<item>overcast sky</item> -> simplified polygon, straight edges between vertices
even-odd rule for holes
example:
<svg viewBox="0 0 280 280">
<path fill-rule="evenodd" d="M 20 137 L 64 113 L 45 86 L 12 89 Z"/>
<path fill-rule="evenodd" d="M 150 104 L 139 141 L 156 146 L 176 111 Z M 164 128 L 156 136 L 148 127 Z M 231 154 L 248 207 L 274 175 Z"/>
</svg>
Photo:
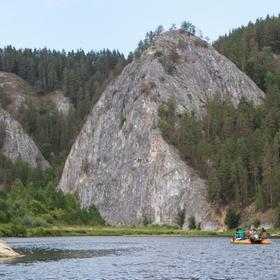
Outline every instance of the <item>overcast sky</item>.
<svg viewBox="0 0 280 280">
<path fill-rule="evenodd" d="M 144 38 L 147 31 L 155 29 L 160 23 L 167 29 L 175 22 L 178 26 L 184 20 L 190 21 L 201 29 L 206 36 L 213 40 L 232 29 L 241 25 L 246 25 L 250 20 L 254 21 L 259 17 L 264 17 L 268 14 L 277 16 L 280 12 L 280 0 L 191 0 L 70 0 L 0 0 L 0 47 L 10 44 L 18 48 L 23 47 L 39 48 L 46 47 L 59 50 L 63 49 L 69 50 L 81 48 L 85 50 L 99 50 L 104 48 L 117 49 L 126 54 L 135 48 L 139 40 Z"/>
</svg>

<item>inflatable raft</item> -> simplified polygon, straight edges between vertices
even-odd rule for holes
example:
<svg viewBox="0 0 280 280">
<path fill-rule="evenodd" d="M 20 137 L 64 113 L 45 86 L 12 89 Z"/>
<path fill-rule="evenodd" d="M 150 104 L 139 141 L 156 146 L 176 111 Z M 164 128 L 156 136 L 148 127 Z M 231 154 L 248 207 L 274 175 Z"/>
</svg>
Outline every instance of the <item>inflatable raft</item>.
<svg viewBox="0 0 280 280">
<path fill-rule="evenodd" d="M 271 241 L 267 239 L 261 240 L 256 240 L 252 242 L 250 239 L 246 239 L 242 240 L 231 239 L 230 242 L 232 244 L 240 244 L 249 245 L 253 244 L 268 245 L 272 244 L 272 242 Z"/>
</svg>

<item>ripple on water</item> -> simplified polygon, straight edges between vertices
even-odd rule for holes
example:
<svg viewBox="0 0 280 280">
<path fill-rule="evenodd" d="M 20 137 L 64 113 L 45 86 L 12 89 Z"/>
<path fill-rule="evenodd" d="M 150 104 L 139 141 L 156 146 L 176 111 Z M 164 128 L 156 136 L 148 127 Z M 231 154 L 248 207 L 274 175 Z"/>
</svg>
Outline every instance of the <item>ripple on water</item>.
<svg viewBox="0 0 280 280">
<path fill-rule="evenodd" d="M 280 241 L 275 239 L 272 246 L 244 246 L 230 245 L 227 238 L 203 238 L 181 237 L 65 237 L 61 238 L 33 238 L 11 239 L 7 240 L 15 249 L 26 256 L 7 263 L 0 264 L 0 280 L 14 280 L 57 279 L 61 280 L 78 279 L 86 280 L 111 279 L 179 279 L 198 280 L 211 279 L 215 280 L 266 279 L 278 280 L 280 273 Z"/>
</svg>

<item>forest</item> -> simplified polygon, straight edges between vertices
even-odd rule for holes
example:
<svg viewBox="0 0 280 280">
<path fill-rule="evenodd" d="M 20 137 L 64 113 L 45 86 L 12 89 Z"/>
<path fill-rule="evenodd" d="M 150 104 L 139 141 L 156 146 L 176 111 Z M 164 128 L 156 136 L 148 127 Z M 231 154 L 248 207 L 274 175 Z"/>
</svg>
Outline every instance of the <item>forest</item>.
<svg viewBox="0 0 280 280">
<path fill-rule="evenodd" d="M 215 48 L 234 62 L 239 68 L 247 73 L 265 92 L 265 99 L 263 103 L 256 106 L 244 98 L 236 107 L 227 99 L 218 93 L 213 100 L 208 100 L 205 105 L 205 114 L 200 120 L 197 116 L 195 111 L 187 111 L 179 115 L 175 112 L 176 105 L 173 99 L 161 105 L 158 112 L 160 118 L 159 126 L 165 139 L 179 150 L 181 157 L 199 172 L 201 176 L 208 181 L 208 200 L 219 206 L 231 205 L 235 209 L 241 209 L 253 203 L 262 211 L 270 208 L 277 209 L 280 214 L 280 203 L 280 63 L 280 17 L 269 17 L 265 19 L 258 19 L 255 24 L 249 23 L 247 27 L 242 27 L 232 31 L 229 35 L 221 36 L 214 44 Z"/>
<path fill-rule="evenodd" d="M 78 196 L 71 194 L 64 194 L 55 188 L 67 156 L 72 144 L 80 130 L 85 118 L 99 98 L 108 83 L 119 74 L 127 62 L 126 58 L 117 51 L 104 50 L 99 52 L 93 52 L 86 53 L 81 50 L 69 52 L 52 51 L 47 49 L 16 49 L 10 45 L 0 50 L 0 71 L 12 72 L 29 82 L 35 90 L 36 97 L 45 96 L 56 90 L 62 90 L 64 95 L 68 97 L 73 105 L 68 115 L 60 114 L 52 102 L 36 102 L 29 95 L 27 100 L 16 113 L 16 117 L 23 126 L 25 130 L 35 141 L 44 156 L 51 163 L 51 168 L 45 171 L 33 168 L 19 159 L 13 164 L 4 154 L 0 153 L 0 184 L 2 188 L 0 192 L 0 223 L 9 223 L 27 226 L 44 226 L 58 223 L 75 224 L 88 224 L 92 225 L 103 224 L 103 220 L 94 206 L 84 210 L 80 209 Z M 9 105 L 10 99 L 0 93 L 0 104 L 4 109 Z M 4 125 L 0 123 L 0 147 L 2 146 L 5 135 Z"/>
</svg>

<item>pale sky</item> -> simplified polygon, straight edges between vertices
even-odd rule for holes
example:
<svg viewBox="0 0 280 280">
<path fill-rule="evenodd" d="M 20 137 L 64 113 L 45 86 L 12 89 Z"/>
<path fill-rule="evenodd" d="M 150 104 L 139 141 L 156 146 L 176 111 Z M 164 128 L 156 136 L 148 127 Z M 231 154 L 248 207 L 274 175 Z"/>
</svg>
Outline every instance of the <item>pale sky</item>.
<svg viewBox="0 0 280 280">
<path fill-rule="evenodd" d="M 107 48 L 112 49 L 117 49 L 126 54 L 136 48 L 138 41 L 144 38 L 146 33 L 161 24 L 167 29 L 174 23 L 178 25 L 184 20 L 190 21 L 201 29 L 206 36 L 213 40 L 232 29 L 241 25 L 246 25 L 250 20 L 254 22 L 259 17 L 264 17 L 268 14 L 277 16 L 280 12 L 280 0 L 192 0 L 111 0 L 0 0 L 0 47 L 10 44 L 16 47 L 40 48 L 45 47 L 58 50 L 75 50 L 81 48 L 87 51 Z"/>
</svg>

